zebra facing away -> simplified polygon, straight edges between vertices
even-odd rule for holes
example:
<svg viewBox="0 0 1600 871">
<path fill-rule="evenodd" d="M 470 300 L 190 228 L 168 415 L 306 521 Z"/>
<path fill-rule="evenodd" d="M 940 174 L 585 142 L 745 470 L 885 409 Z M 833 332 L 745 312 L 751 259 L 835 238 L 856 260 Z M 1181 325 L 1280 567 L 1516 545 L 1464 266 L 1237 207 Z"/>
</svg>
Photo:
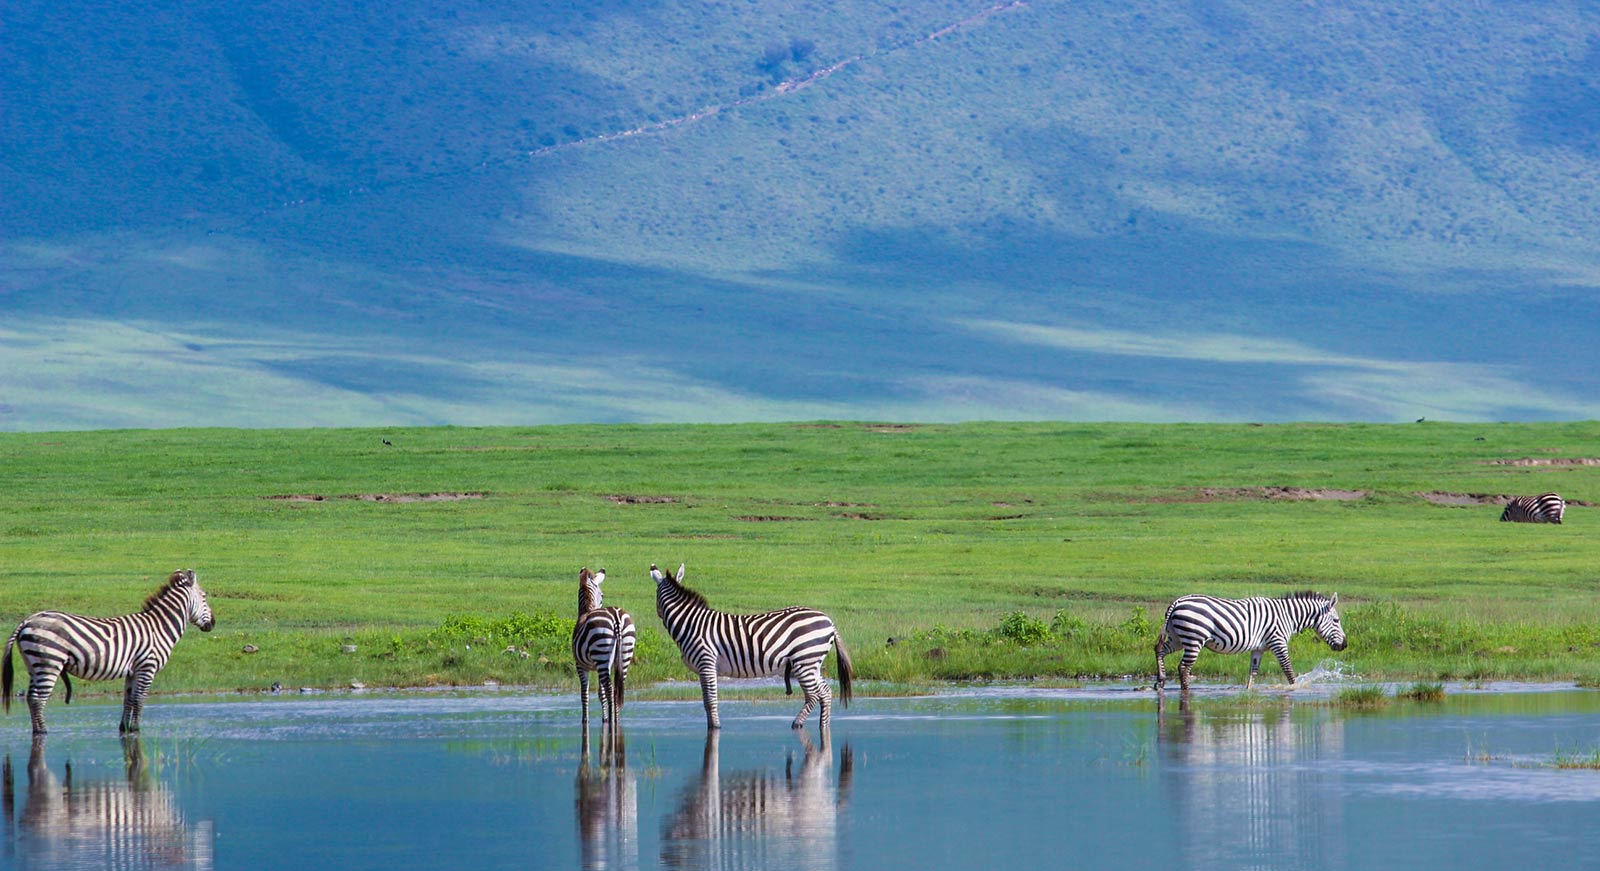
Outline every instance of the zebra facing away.
<svg viewBox="0 0 1600 871">
<path fill-rule="evenodd" d="M 601 585 L 605 578 L 605 570 L 593 574 L 584 566 L 579 573 L 578 614 L 573 633 L 572 648 L 580 685 L 583 725 L 587 727 L 589 716 L 589 671 L 597 672 L 603 724 L 616 725 L 623 704 L 625 680 L 636 647 L 636 626 L 630 615 L 622 609 L 602 606 Z"/>
<path fill-rule="evenodd" d="M 1155 689 L 1162 689 L 1166 679 L 1164 657 L 1182 647 L 1184 652 L 1179 667 L 1181 689 L 1188 691 L 1192 669 L 1203 646 L 1220 653 L 1252 653 L 1247 690 L 1253 686 L 1264 651 L 1272 650 L 1291 686 L 1297 680 L 1287 650 L 1290 637 L 1310 627 L 1335 651 L 1345 650 L 1348 644 L 1337 609 L 1337 593 L 1327 597 L 1313 592 L 1300 592 L 1274 598 L 1225 599 L 1203 595 L 1185 595 L 1175 600 L 1166 611 L 1163 628 L 1155 646 L 1156 670 Z"/>
<path fill-rule="evenodd" d="M 683 586 L 685 568 L 682 564 L 674 577 L 652 565 L 649 572 L 656 585 L 658 614 L 680 650 L 684 663 L 699 676 L 709 731 L 720 729 L 717 695 L 718 675 L 745 678 L 783 675 L 788 689 L 791 679 L 798 681 L 806 699 L 791 727 L 801 729 L 814 708 L 820 706 L 819 727 L 825 737 L 830 725 L 832 690 L 822 668 L 830 645 L 837 651 L 840 699 L 847 708 L 851 697 L 852 663 L 833 621 L 824 612 L 798 606 L 759 614 L 729 614 L 712 609 L 700 594 Z"/>
<path fill-rule="evenodd" d="M 166 663 L 189 622 L 206 632 L 211 631 L 215 623 L 207 598 L 190 569 L 173 572 L 162 587 L 146 599 L 141 612 L 110 618 L 93 617 L 53 611 L 38 612 L 24 619 L 7 641 L 0 670 L 0 692 L 4 712 L 9 712 L 13 681 L 13 645 L 19 649 L 29 674 L 28 702 L 34 735 L 46 734 L 43 711 L 59 677 L 66 686 L 66 703 L 70 703 L 72 691 L 69 675 L 91 680 L 125 679 L 125 697 L 119 732 L 125 734 L 138 732 L 143 703 L 154 676 Z"/>
<path fill-rule="evenodd" d="M 1517 522 L 1561 524 L 1564 516 L 1565 502 L 1558 494 L 1551 492 L 1536 496 L 1527 496 L 1512 498 L 1506 505 L 1500 517 L 1501 522 Z"/>
</svg>

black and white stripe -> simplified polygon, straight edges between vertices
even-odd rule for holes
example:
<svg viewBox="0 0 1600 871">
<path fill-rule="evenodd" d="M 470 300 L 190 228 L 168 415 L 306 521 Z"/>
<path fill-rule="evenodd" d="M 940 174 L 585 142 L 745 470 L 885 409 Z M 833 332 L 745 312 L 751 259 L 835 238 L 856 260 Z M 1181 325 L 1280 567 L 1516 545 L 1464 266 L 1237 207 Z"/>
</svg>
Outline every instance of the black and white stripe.
<svg viewBox="0 0 1600 871">
<path fill-rule="evenodd" d="M 675 577 L 651 566 L 651 577 L 656 582 L 658 614 L 680 650 L 684 663 L 699 676 L 709 730 L 721 728 L 716 696 L 718 675 L 747 678 L 783 675 L 787 686 L 791 678 L 800 683 L 806 701 L 791 726 L 801 729 L 814 707 L 820 706 L 820 727 L 825 735 L 830 723 L 832 690 L 822 670 L 830 645 L 837 651 L 841 702 L 847 707 L 851 697 L 851 662 L 833 621 L 824 612 L 798 606 L 765 613 L 742 615 L 724 613 L 711 608 L 701 595 L 683 586 L 685 568 L 681 565 Z"/>
<path fill-rule="evenodd" d="M 189 622 L 208 632 L 215 626 L 212 612 L 192 570 L 174 571 L 162 588 L 146 599 L 142 612 L 107 619 L 46 610 L 25 618 L 7 641 L 0 671 L 0 685 L 4 710 L 9 712 L 13 675 L 12 646 L 19 648 L 29 675 L 28 699 L 34 734 L 45 734 L 43 710 L 59 678 L 66 684 L 68 704 L 72 698 L 69 675 L 92 680 L 125 679 L 125 700 L 119 731 L 125 733 L 137 732 L 144 699 L 156 674 L 166 663 Z"/>
<path fill-rule="evenodd" d="M 1558 494 L 1551 492 L 1535 496 L 1515 497 L 1507 503 L 1500 517 L 1501 522 L 1547 523 L 1561 524 L 1564 516 L 1565 502 Z"/>
<path fill-rule="evenodd" d="M 1252 653 L 1247 689 L 1253 685 L 1264 651 L 1272 650 L 1290 684 L 1297 679 L 1290 662 L 1288 645 L 1290 637 L 1310 627 L 1337 652 L 1346 649 L 1347 642 L 1337 609 L 1337 593 L 1330 597 L 1308 591 L 1272 598 L 1226 599 L 1203 595 L 1186 595 L 1175 600 L 1167 609 L 1162 631 L 1155 646 L 1156 666 L 1155 688 L 1160 689 L 1166 681 L 1164 657 L 1182 647 L 1184 652 L 1179 666 L 1180 687 L 1188 691 L 1192 669 L 1203 646 L 1219 653 Z"/>
<path fill-rule="evenodd" d="M 573 634 L 572 647 L 580 684 L 583 725 L 587 727 L 589 712 L 589 671 L 597 672 L 603 724 L 616 725 L 624 700 L 625 679 L 636 647 L 636 626 L 630 615 L 622 609 L 603 606 L 601 586 L 605 578 L 605 572 L 592 573 L 585 567 L 579 571 L 578 615 Z"/>
</svg>

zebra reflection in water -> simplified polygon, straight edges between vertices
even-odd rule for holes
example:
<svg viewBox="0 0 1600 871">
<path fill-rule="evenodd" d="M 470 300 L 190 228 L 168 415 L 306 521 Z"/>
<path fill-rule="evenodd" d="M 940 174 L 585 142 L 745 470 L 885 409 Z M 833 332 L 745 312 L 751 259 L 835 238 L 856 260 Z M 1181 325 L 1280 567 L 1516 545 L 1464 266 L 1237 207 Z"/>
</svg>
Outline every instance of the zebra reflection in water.
<svg viewBox="0 0 1600 871">
<path fill-rule="evenodd" d="M 3 806 L 8 842 L 14 848 L 18 867 L 31 868 L 176 869 L 213 869 L 214 834 L 210 820 L 189 826 L 171 793 L 146 766 L 139 737 L 123 738 L 125 778 L 89 780 L 75 779 L 70 761 L 65 764 L 64 776 L 58 779 L 45 759 L 45 737 L 34 738 L 27 766 L 28 776 L 24 806 L 17 812 L 14 769 L 9 754 L 0 763 L 0 802 Z"/>
<path fill-rule="evenodd" d="M 1158 741 L 1164 762 L 1161 769 L 1168 786 L 1165 793 L 1175 805 L 1183 867 L 1264 867 L 1341 869 L 1349 867 L 1339 768 L 1331 764 L 1342 756 L 1344 720 L 1321 711 L 1297 721 L 1290 706 L 1235 707 L 1224 701 L 1199 707 L 1184 696 L 1176 713 L 1158 697 Z"/>
<path fill-rule="evenodd" d="M 814 746 L 805 730 L 796 732 L 805 752 L 797 773 L 791 752 L 782 775 L 763 769 L 740 771 L 724 775 L 719 770 L 719 731 L 710 731 L 707 736 L 700 779 L 684 789 L 675 812 L 663 821 L 660 864 L 669 868 L 756 869 L 783 867 L 826 869 L 839 867 L 838 816 L 847 802 L 853 776 L 853 753 L 847 743 L 841 748 L 837 789 L 831 787 L 832 754 L 828 745 Z"/>
<path fill-rule="evenodd" d="M 601 734 L 600 762 L 598 768 L 591 764 L 589 730 L 585 727 L 582 734 L 583 743 L 576 783 L 576 804 L 582 865 L 584 869 L 638 868 L 637 780 L 627 767 L 625 743 L 621 725 L 603 727 Z"/>
</svg>

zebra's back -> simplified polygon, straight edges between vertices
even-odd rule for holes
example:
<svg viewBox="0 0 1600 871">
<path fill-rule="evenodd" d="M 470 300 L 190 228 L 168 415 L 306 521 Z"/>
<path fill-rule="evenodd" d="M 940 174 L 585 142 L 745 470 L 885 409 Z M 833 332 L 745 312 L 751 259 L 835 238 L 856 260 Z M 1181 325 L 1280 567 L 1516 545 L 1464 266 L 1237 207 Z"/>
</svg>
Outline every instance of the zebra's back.
<svg viewBox="0 0 1600 871">
<path fill-rule="evenodd" d="M 795 606 L 774 611 L 754 614 L 732 614 L 710 610 L 698 615 L 695 636 L 703 639 L 716 654 L 716 670 L 718 674 L 734 677 L 750 678 L 775 676 L 790 671 L 798 672 L 805 665 L 825 658 L 836 634 L 836 626 L 824 612 L 801 606 Z M 690 647 L 683 649 L 685 662 L 693 667 L 694 649 Z"/>
<path fill-rule="evenodd" d="M 1278 624 L 1273 598 L 1253 597 L 1242 599 L 1228 599 L 1205 595 L 1193 594 L 1179 597 L 1167 609 L 1163 631 L 1181 641 L 1193 641 L 1219 652 L 1234 653 L 1257 649 L 1261 646 L 1267 630 Z"/>
<path fill-rule="evenodd" d="M 58 663 L 68 674 L 85 679 L 102 680 L 125 677 L 132 673 L 135 665 L 153 659 L 158 667 L 164 664 L 177 640 L 178 634 L 152 615 L 144 613 L 109 618 L 80 615 L 57 611 L 42 611 L 29 616 L 19 625 L 16 635 L 18 647 L 25 657 L 38 661 Z"/>
<path fill-rule="evenodd" d="M 579 617 L 575 626 L 573 640 L 573 654 L 578 667 L 597 670 L 610 667 L 615 653 L 621 663 L 630 660 L 636 644 L 636 626 L 630 614 L 619 608 L 605 606 L 587 612 Z"/>
<path fill-rule="evenodd" d="M 1564 516 L 1565 501 L 1557 494 L 1552 492 L 1534 496 L 1516 497 L 1507 503 L 1500 518 L 1501 522 L 1520 522 L 1561 524 Z"/>
</svg>

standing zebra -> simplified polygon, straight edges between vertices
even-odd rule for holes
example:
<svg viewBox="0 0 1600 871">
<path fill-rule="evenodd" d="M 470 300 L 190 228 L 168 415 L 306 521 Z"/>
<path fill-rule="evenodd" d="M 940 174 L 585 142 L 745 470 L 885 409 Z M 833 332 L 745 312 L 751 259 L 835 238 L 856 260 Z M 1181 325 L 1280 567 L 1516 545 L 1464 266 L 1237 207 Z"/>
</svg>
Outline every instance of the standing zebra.
<svg viewBox="0 0 1600 871">
<path fill-rule="evenodd" d="M 1499 521 L 1561 524 L 1564 516 L 1565 502 L 1557 493 L 1548 492 L 1535 497 L 1526 496 L 1513 498 L 1506 504 Z"/>
<path fill-rule="evenodd" d="M 1287 651 L 1290 637 L 1310 627 L 1335 651 L 1343 651 L 1348 644 L 1337 609 L 1337 593 L 1330 597 L 1311 592 L 1298 592 L 1275 598 L 1257 597 L 1234 600 L 1202 595 L 1186 595 L 1175 600 L 1166 611 L 1163 629 L 1155 646 L 1156 668 L 1155 689 L 1161 689 L 1166 681 L 1164 657 L 1182 647 L 1184 651 L 1179 668 L 1181 689 L 1188 691 L 1192 669 L 1203 646 L 1220 653 L 1252 652 L 1247 690 L 1253 686 L 1264 650 L 1272 650 L 1291 686 L 1297 680 Z"/>
<path fill-rule="evenodd" d="M 209 633 L 215 624 L 207 598 L 190 569 L 173 572 L 164 585 L 147 599 L 139 613 L 109 618 L 78 615 L 46 610 L 25 618 L 7 641 L 0 670 L 0 692 L 3 696 L 3 710 L 9 712 L 13 681 L 13 645 L 20 649 L 29 677 L 28 701 L 34 735 L 46 734 L 43 711 L 59 676 L 66 686 L 66 701 L 70 704 L 72 689 L 69 675 L 92 680 L 125 679 L 125 700 L 118 733 L 137 733 L 144 700 L 155 674 L 166 664 L 189 622 Z"/>
<path fill-rule="evenodd" d="M 741 615 L 723 613 L 710 607 L 704 597 L 682 585 L 686 569 L 682 564 L 674 578 L 652 565 L 649 573 L 656 584 L 658 614 L 680 650 L 685 664 L 699 675 L 709 731 L 720 729 L 717 695 L 718 674 L 744 678 L 784 675 L 786 688 L 792 694 L 791 679 L 799 681 L 806 700 L 791 727 L 802 729 L 813 708 L 820 704 L 819 727 L 825 736 L 830 724 L 832 690 L 822 670 L 830 644 L 837 651 L 841 701 L 847 708 L 851 697 L 852 663 L 833 621 L 823 612 L 803 607 L 792 607 L 765 613 Z"/>
<path fill-rule="evenodd" d="M 632 659 L 636 643 L 636 626 L 630 615 L 622 609 L 602 606 L 601 585 L 605 578 L 604 569 L 596 574 L 583 567 L 579 574 L 578 615 L 573 634 L 572 649 L 580 683 L 582 706 L 582 722 L 587 728 L 589 713 L 589 671 L 597 671 L 602 720 L 605 725 L 616 725 L 624 699 L 625 678 Z"/>
</svg>

